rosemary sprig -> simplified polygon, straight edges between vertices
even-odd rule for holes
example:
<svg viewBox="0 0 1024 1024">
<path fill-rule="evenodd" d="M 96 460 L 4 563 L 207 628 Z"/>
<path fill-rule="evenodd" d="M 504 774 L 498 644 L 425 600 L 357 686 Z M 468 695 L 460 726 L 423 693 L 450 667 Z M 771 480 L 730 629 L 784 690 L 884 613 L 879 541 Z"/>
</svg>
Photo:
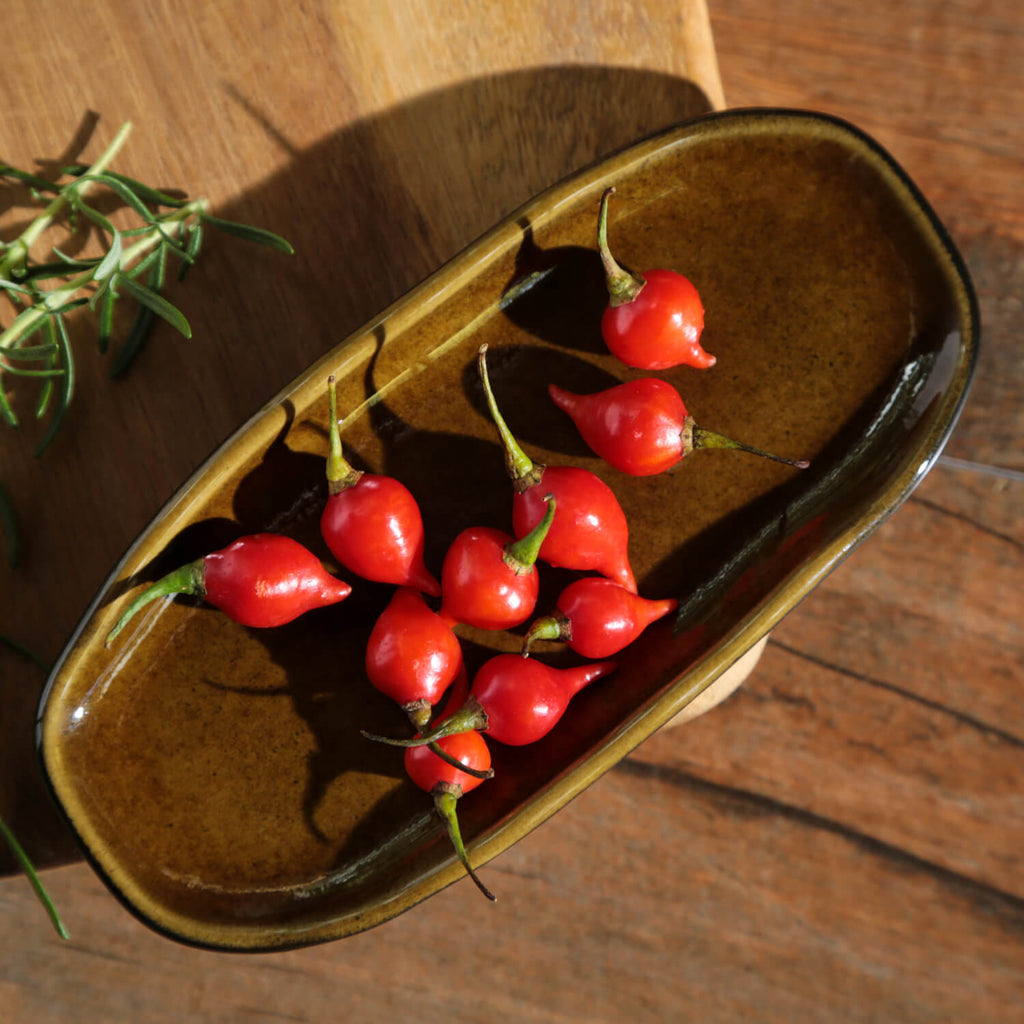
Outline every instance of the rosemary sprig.
<svg viewBox="0 0 1024 1024">
<path fill-rule="evenodd" d="M 0 836 L 11 851 L 46 911 L 59 937 L 66 940 L 69 935 L 54 904 L 36 870 L 31 860 L 8 825 L 0 817 Z M 43 659 L 23 645 L 0 633 L 0 645 L 6 646 L 30 660 L 45 673 L 49 672 L 50 668 Z"/>
<path fill-rule="evenodd" d="M 55 905 L 38 875 L 32 862 L 11 830 L 0 817 L 0 835 L 4 840 L 27 877 L 32 887 L 47 913 L 54 928 L 61 939 L 67 940 L 69 936 Z"/>
<path fill-rule="evenodd" d="M 222 219 L 209 214 L 207 200 L 177 197 L 109 169 L 132 129 L 126 122 L 96 162 L 64 167 L 56 182 L 0 162 L 0 179 L 30 190 L 31 197 L 44 207 L 19 236 L 0 245 L 0 295 L 5 296 L 16 314 L 6 326 L 0 323 L 0 418 L 16 428 L 20 421 L 7 389 L 17 382 L 39 386 L 36 417 L 50 416 L 48 427 L 34 454 L 41 455 L 58 431 L 73 396 L 75 362 L 65 318 L 70 311 L 86 304 L 98 319 L 97 341 L 100 353 L 107 353 L 112 339 L 115 309 L 126 299 L 136 306 L 136 314 L 126 336 L 113 353 L 109 372 L 113 378 L 123 373 L 138 354 L 158 320 L 164 320 L 188 339 L 192 332 L 185 315 L 163 294 L 169 258 L 179 260 L 179 281 L 198 256 L 206 227 L 291 254 L 294 250 L 286 240 L 262 228 Z M 68 255 L 55 244 L 45 260 L 37 260 L 32 252 L 48 229 L 66 226 L 70 235 L 86 223 L 105 240 L 104 250 L 100 256 L 79 259 Z M 105 192 L 139 223 L 131 228 L 119 228 L 92 200 L 93 194 Z M 18 551 L 10 499 L 0 488 L 0 525 L 7 536 L 8 553 Z"/>
<path fill-rule="evenodd" d="M 107 169 L 127 138 L 132 125 L 124 124 L 104 153 L 90 167 L 75 165 L 62 169 L 72 179 L 62 186 L 1 163 L 0 177 L 32 186 L 34 196 L 57 190 L 43 210 L 17 238 L 0 245 L 0 287 L 22 309 L 0 335 L 0 385 L 4 373 L 25 376 L 26 371 L 11 364 L 17 350 L 44 328 L 45 323 L 85 297 L 93 310 L 100 308 L 108 329 L 113 307 L 122 292 L 188 337 L 192 334 L 184 315 L 161 294 L 162 282 L 154 288 L 152 275 L 145 285 L 139 279 L 152 265 L 148 260 L 154 257 L 165 263 L 171 254 L 188 266 L 197 258 L 204 223 L 228 234 L 291 254 L 294 250 L 285 239 L 261 228 L 211 216 L 206 199 L 180 199 Z M 34 263 L 30 252 L 41 236 L 63 216 L 90 221 L 109 240 L 104 256 L 80 261 L 53 248 L 54 260 Z M 136 229 L 120 230 L 86 198 L 99 187 L 110 192 L 143 222 Z M 45 280 L 58 282 L 44 291 L 39 284 Z M 0 398 L 8 415 L 9 401 Z M 116 372 L 127 368 L 123 359 Z M 57 372 L 65 364 L 58 358 Z"/>
<path fill-rule="evenodd" d="M 59 430 L 74 394 L 75 358 L 65 316 L 84 305 L 98 316 L 98 351 L 107 353 L 112 338 L 115 308 L 126 298 L 136 305 L 136 314 L 127 335 L 113 354 L 109 373 L 114 377 L 124 372 L 141 349 L 157 321 L 163 319 L 188 339 L 192 331 L 182 312 L 163 295 L 169 258 L 180 261 L 178 280 L 197 259 L 207 224 L 226 234 L 292 254 L 293 248 L 282 238 L 264 229 L 211 216 L 206 199 L 178 198 L 109 169 L 132 129 L 126 122 L 96 162 L 64 167 L 56 182 L 0 162 L 0 180 L 27 189 L 43 209 L 15 239 L 0 242 L 0 292 L 16 314 L 6 327 L 0 322 L 0 419 L 17 428 L 20 421 L 8 394 L 9 383 L 37 383 L 40 392 L 34 408 L 37 418 L 51 417 L 34 454 L 40 457 Z M 86 222 L 106 241 L 102 255 L 88 258 L 72 257 L 53 244 L 46 260 L 38 260 L 33 251 L 49 229 L 66 227 L 70 237 Z M 66 930 L 33 865 L 10 828 L 0 818 L 0 835 L 22 868 L 61 938 L 67 938 Z M 7 561 L 12 569 L 17 565 L 20 547 L 17 516 L 10 496 L 0 481 L 0 531 L 6 539 Z M 91 199 L 95 193 L 106 191 L 139 225 L 121 230 Z M 49 667 L 21 644 L 0 632 L 0 644 L 21 653 L 47 672 Z"/>
</svg>

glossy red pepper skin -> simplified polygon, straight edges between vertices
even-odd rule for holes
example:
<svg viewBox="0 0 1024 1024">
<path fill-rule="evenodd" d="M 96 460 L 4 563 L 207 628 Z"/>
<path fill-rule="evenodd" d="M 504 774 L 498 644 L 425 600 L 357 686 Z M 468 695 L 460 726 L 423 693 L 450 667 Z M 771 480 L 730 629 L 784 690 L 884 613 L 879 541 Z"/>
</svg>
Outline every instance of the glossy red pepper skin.
<svg viewBox="0 0 1024 1024">
<path fill-rule="evenodd" d="M 503 531 L 486 527 L 472 527 L 460 533 L 449 548 L 442 566 L 441 579 L 442 603 L 440 614 L 451 621 L 489 630 L 511 629 L 528 619 L 535 609 L 539 588 L 539 577 L 534 565 L 521 575 L 504 560 L 505 550 L 515 539 Z"/>
<path fill-rule="evenodd" d="M 243 537 L 226 547 L 173 571 L 154 583 L 132 601 L 108 635 L 106 643 L 110 644 L 140 608 L 159 597 L 180 593 L 198 596 L 243 626 L 267 628 L 283 625 L 314 609 L 340 602 L 351 593 L 351 586 L 328 573 L 315 555 L 297 541 L 279 534 L 262 533 Z"/>
<path fill-rule="evenodd" d="M 602 196 L 598 224 L 598 250 L 604 266 L 610 302 L 602 315 L 601 332 L 609 351 L 628 366 L 651 370 L 659 370 L 681 365 L 704 369 L 715 365 L 716 359 L 702 348 L 700 340 L 704 325 L 704 310 L 697 289 L 686 277 L 672 270 L 655 269 L 639 274 L 626 271 L 612 258 L 607 239 L 607 220 L 608 202 L 615 188 L 608 188 Z"/>
<path fill-rule="evenodd" d="M 586 658 L 600 659 L 612 656 L 637 639 L 648 626 L 676 608 L 676 599 L 648 599 L 628 591 L 614 581 L 598 577 L 588 577 L 569 584 L 561 593 L 556 603 L 556 614 L 533 622 L 527 634 L 523 650 L 528 651 L 531 643 L 538 639 L 564 640 L 572 650 Z"/>
<path fill-rule="evenodd" d="M 688 412 L 678 391 L 660 378 L 638 378 L 589 395 L 578 395 L 552 384 L 548 389 L 552 400 L 572 418 L 585 442 L 610 465 L 626 473 L 637 476 L 653 475 L 668 470 L 697 448 L 712 448 L 741 451 L 800 469 L 806 468 L 809 462 L 776 455 L 698 426 Z"/>
<path fill-rule="evenodd" d="M 519 654 L 507 653 L 490 658 L 478 671 L 471 686 L 471 699 L 477 703 L 486 716 L 486 726 L 483 730 L 488 737 L 504 744 L 518 746 L 535 742 L 549 733 L 563 716 L 572 697 L 590 683 L 614 671 L 617 666 L 612 660 L 565 668 L 556 668 Z"/>
<path fill-rule="evenodd" d="M 518 540 L 500 530 L 487 527 L 472 527 L 460 533 L 449 548 L 442 566 L 442 598 L 441 616 L 454 623 L 458 622 L 488 630 L 511 629 L 527 620 L 535 607 L 539 590 L 539 578 L 535 565 L 540 548 L 555 518 L 555 501 L 549 493 L 545 500 L 545 514 L 534 529 Z"/>
<path fill-rule="evenodd" d="M 446 621 L 429 608 L 420 592 L 413 588 L 403 587 L 396 590 L 389 603 L 376 621 L 367 644 L 365 662 L 367 675 L 376 689 L 393 699 L 409 713 L 417 727 L 425 725 L 430 709 L 438 702 L 458 675 L 462 664 L 462 651 L 459 641 Z"/>
<path fill-rule="evenodd" d="M 555 567 L 596 572 L 614 579 L 629 590 L 636 591 L 637 585 L 628 556 L 629 528 L 625 514 L 612 489 L 592 472 L 584 468 L 568 466 L 545 466 L 541 474 L 539 483 L 513 495 L 513 531 L 517 537 L 524 537 L 540 522 L 546 508 L 544 495 L 554 495 L 559 511 L 540 549 L 540 559 Z"/>
<path fill-rule="evenodd" d="M 687 452 L 684 446 L 684 431 L 688 413 L 682 399 L 673 385 L 656 378 L 648 377 L 631 381 L 588 395 L 579 395 L 552 384 L 548 388 L 552 401 L 572 419 L 584 440 L 592 450 L 612 466 L 630 475 L 645 476 L 663 472 L 679 462 Z"/>
<path fill-rule="evenodd" d="M 326 572 L 317 557 L 297 541 L 282 535 L 266 533 L 247 536 L 204 558 L 205 600 L 241 624 L 261 628 L 282 625 L 313 609 L 339 602 L 352 593 L 349 585 Z"/>
<path fill-rule="evenodd" d="M 364 579 L 401 586 L 411 586 L 433 596 L 440 595 L 440 586 L 424 564 L 424 530 L 420 508 L 411 492 L 399 480 L 379 474 L 361 473 L 356 482 L 329 496 L 321 518 L 321 532 L 328 547 L 341 564 Z"/>
<path fill-rule="evenodd" d="M 696 287 L 685 277 L 671 270 L 653 269 L 642 273 L 643 285 L 633 300 L 617 305 L 608 304 L 602 316 L 601 332 L 609 351 L 627 366 L 649 370 L 662 370 L 681 365 L 702 369 L 711 368 L 717 359 L 705 351 L 699 341 L 704 327 L 704 309 Z"/>
<path fill-rule="evenodd" d="M 412 746 L 405 749 L 405 769 L 412 782 L 427 793 L 431 792 L 440 784 L 451 787 L 457 786 L 463 795 L 477 788 L 484 780 L 478 776 L 461 771 L 434 754 L 428 746 Z M 491 754 L 484 737 L 477 731 L 471 730 L 442 738 L 438 742 L 450 756 L 478 772 L 486 772 L 491 766 Z"/>
<path fill-rule="evenodd" d="M 393 477 L 358 471 L 344 459 L 337 415 L 336 380 L 332 375 L 328 380 L 330 412 L 329 445 L 326 467 L 329 496 L 321 516 L 321 533 L 328 547 L 341 564 L 363 579 L 405 587 L 413 587 L 433 596 L 439 596 L 440 586 L 424 563 L 424 528 L 419 504 L 406 486 Z"/>
</svg>

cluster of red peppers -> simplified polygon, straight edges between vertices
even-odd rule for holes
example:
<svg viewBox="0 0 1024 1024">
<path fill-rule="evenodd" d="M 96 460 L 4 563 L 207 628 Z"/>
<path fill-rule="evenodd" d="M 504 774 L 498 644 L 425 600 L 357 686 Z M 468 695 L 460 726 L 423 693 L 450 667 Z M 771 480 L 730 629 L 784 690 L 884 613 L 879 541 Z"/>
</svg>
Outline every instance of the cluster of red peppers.
<svg viewBox="0 0 1024 1024">
<path fill-rule="evenodd" d="M 405 748 L 405 769 L 413 783 L 432 795 L 459 858 L 482 893 L 495 899 L 472 870 L 460 833 L 456 811 L 457 800 L 493 775 L 487 739 L 510 745 L 527 745 L 545 736 L 561 718 L 574 694 L 617 668 L 611 658 L 677 605 L 675 600 L 640 597 L 629 560 L 627 519 L 611 488 L 592 472 L 580 467 L 539 465 L 530 459 L 507 428 L 491 388 L 484 345 L 477 362 L 491 416 L 501 439 L 512 484 L 512 534 L 485 525 L 466 529 L 453 540 L 444 557 L 439 581 L 424 564 L 424 523 L 415 497 L 395 478 L 357 471 L 343 458 L 333 377 L 329 382 L 331 424 L 327 471 L 329 495 L 321 517 L 322 539 L 341 565 L 361 578 L 395 586 L 394 594 L 374 625 L 367 644 L 364 668 L 373 686 L 402 706 L 417 733 L 411 740 L 367 736 Z M 253 627 L 277 626 L 348 596 L 352 587 L 327 572 L 313 553 L 285 535 L 256 533 L 166 575 L 132 601 L 106 639 L 109 644 L 141 607 L 158 597 L 179 592 L 200 596 L 241 624 Z M 698 447 L 734 447 L 802 468 L 808 463 L 774 456 L 695 426 L 673 386 L 649 376 L 585 396 L 550 385 L 551 399 L 572 418 L 587 444 L 611 465 L 633 476 L 663 472 Z M 716 361 L 700 345 L 704 311 L 694 285 L 674 271 L 654 270 L 638 276 L 620 268 L 606 244 L 609 188 L 601 199 L 597 243 L 605 269 L 610 299 L 601 324 L 608 350 L 628 366 L 650 370 L 682 365 L 708 369 Z M 460 625 L 486 630 L 513 630 L 534 617 L 539 589 L 537 562 L 586 574 L 564 588 L 552 613 L 533 620 L 524 633 L 521 653 L 496 654 L 479 668 L 470 686 L 456 629 Z M 558 669 L 533 658 L 531 647 L 538 640 L 560 640 L 588 662 Z"/>
</svg>

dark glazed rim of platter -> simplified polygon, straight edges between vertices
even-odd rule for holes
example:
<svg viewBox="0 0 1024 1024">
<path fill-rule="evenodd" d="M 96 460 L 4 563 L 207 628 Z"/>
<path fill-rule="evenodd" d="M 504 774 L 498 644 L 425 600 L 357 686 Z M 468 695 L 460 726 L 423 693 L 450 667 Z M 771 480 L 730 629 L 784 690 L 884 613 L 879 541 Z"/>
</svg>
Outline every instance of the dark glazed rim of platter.
<svg viewBox="0 0 1024 1024">
<path fill-rule="evenodd" d="M 305 408 L 314 388 L 319 388 L 326 366 L 337 361 L 340 350 L 442 290 L 438 285 L 450 278 L 454 284 L 475 264 L 507 246 L 521 224 L 531 222 L 552 205 L 595 187 L 618 167 L 632 167 L 652 153 L 700 131 L 705 124 L 737 132 L 753 125 L 808 123 L 851 140 L 877 159 L 900 203 L 938 246 L 951 271 L 952 303 L 962 323 L 956 371 L 941 392 L 942 406 L 925 435 L 916 440 L 884 489 L 874 497 L 865 513 L 838 533 L 786 577 L 780 587 L 692 670 L 685 671 L 661 698 L 634 717 L 580 763 L 486 833 L 474 847 L 474 861 L 480 865 L 509 847 L 573 798 L 698 696 L 760 639 L 907 498 L 935 462 L 960 416 L 977 360 L 980 331 L 977 301 L 964 261 L 930 205 L 896 160 L 866 133 L 840 118 L 812 111 L 777 108 L 745 108 L 708 114 L 670 127 L 618 151 L 565 178 L 525 204 L 303 372 L 220 445 L 184 483 L 122 556 L 86 611 L 50 675 L 40 701 L 36 726 L 37 750 L 47 788 L 93 868 L 128 909 L 157 932 L 195 946 L 234 951 L 278 951 L 337 938 L 385 921 L 462 876 L 457 863 L 428 891 L 356 928 L 326 922 L 260 935 L 258 928 L 235 930 L 229 926 L 205 925 L 197 933 L 132 900 L 85 836 L 66 805 L 48 764 L 47 716 L 66 661 L 78 647 L 112 587 L 137 552 L 149 545 L 155 525 L 181 516 L 193 491 L 224 461 L 238 462 L 280 430 L 273 420 L 285 400 L 293 400 L 297 409 Z"/>
</svg>

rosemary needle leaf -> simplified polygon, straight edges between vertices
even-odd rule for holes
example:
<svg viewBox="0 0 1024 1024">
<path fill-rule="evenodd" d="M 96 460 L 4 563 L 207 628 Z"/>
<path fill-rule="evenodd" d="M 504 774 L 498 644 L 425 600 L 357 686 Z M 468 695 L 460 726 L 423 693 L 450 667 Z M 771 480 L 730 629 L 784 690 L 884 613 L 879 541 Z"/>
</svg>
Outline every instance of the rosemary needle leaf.
<svg viewBox="0 0 1024 1024">
<path fill-rule="evenodd" d="M 135 358 L 150 334 L 157 315 L 146 305 L 140 305 L 128 334 L 115 356 L 110 369 L 110 377 L 115 378 L 125 371 Z M 158 258 L 150 270 L 147 286 L 155 295 L 163 288 L 166 269 L 166 249 L 161 246 L 155 254 Z"/>
<path fill-rule="evenodd" d="M 184 194 L 175 196 L 134 179 L 116 172 L 106 172 L 131 188 L 139 198 L 146 202 L 161 206 L 176 208 L 186 205 L 188 200 Z"/>
<path fill-rule="evenodd" d="M 7 363 L 19 361 L 35 362 L 48 357 L 53 351 L 52 346 L 48 344 L 30 345 L 32 346 L 21 345 L 4 350 L 3 356 Z M 4 365 L 2 369 L 14 372 L 10 365 Z M 23 336 L 22 340 L 30 336 L 34 331 Z M 40 322 L 36 330 L 41 330 L 43 326 Z"/>
<path fill-rule="evenodd" d="M 157 205 L 169 207 L 179 207 L 187 204 L 187 198 L 176 197 L 117 172 L 106 170 L 102 176 L 114 179 L 131 190 L 142 201 Z M 77 177 L 83 176 L 88 169 L 85 165 L 79 164 L 62 168 L 62 173 Z"/>
<path fill-rule="evenodd" d="M 114 307 L 117 296 L 112 284 L 108 281 L 101 299 L 98 318 L 98 345 L 100 353 L 106 353 L 112 332 Z"/>
<path fill-rule="evenodd" d="M 16 568 L 20 557 L 20 536 L 16 517 L 13 505 L 2 483 L 0 483 L 0 525 L 6 538 L 8 561 L 10 568 Z"/>
<path fill-rule="evenodd" d="M 97 287 L 92 293 L 87 300 L 90 310 L 95 311 L 100 304 L 113 289 L 114 278 L 110 277 L 99 283 Z"/>
<path fill-rule="evenodd" d="M 44 661 L 40 656 L 21 643 L 4 634 L 0 634 L 0 644 L 7 647 L 25 657 L 40 669 L 43 673 L 48 675 L 51 670 L 51 666 Z"/>
<path fill-rule="evenodd" d="M 63 316 L 53 315 L 47 319 L 47 332 L 55 346 L 59 348 L 64 370 L 60 380 L 61 385 L 58 394 L 58 402 L 48 424 L 47 429 L 34 452 L 35 457 L 40 457 L 52 441 L 62 423 L 73 395 L 75 383 L 75 366 L 71 346 Z"/>
<path fill-rule="evenodd" d="M 102 258 L 98 257 L 83 259 L 75 258 L 63 252 L 55 244 L 51 249 L 65 264 L 65 273 L 78 268 L 87 268 L 97 266 L 100 262 Z"/>
<path fill-rule="evenodd" d="M 89 300 L 85 297 L 72 299 L 61 305 L 49 308 L 50 314 L 63 314 L 81 306 L 86 305 Z"/>
<path fill-rule="evenodd" d="M 183 281 L 189 268 L 195 261 L 201 248 L 203 237 L 203 229 L 201 221 L 197 221 L 191 226 L 188 240 L 185 248 L 190 260 L 183 262 L 178 271 L 178 280 Z"/>
<path fill-rule="evenodd" d="M 44 264 L 35 264 L 27 267 L 23 273 L 19 274 L 19 280 L 29 282 L 65 278 L 77 268 L 62 260 L 49 262 Z M 77 267 L 85 267 L 97 264 L 99 260 L 85 262 L 78 262 Z"/>
<path fill-rule="evenodd" d="M 150 288 L 159 294 L 162 290 L 165 282 L 168 251 L 172 250 L 177 252 L 179 247 L 168 241 L 165 245 L 161 245 L 158 249 L 156 262 L 151 271 L 148 283 Z"/>
<path fill-rule="evenodd" d="M 161 242 L 159 246 L 151 251 L 128 271 L 121 272 L 134 279 L 138 278 L 144 273 L 150 270 L 153 266 L 160 258 L 160 253 L 163 246 Z"/>
<path fill-rule="evenodd" d="M 167 230 L 165 225 L 158 221 L 154 223 L 154 229 L 161 235 L 162 239 L 161 248 L 174 253 L 175 256 L 186 263 L 190 263 L 193 261 L 191 256 Z"/>
<path fill-rule="evenodd" d="M 0 414 L 11 427 L 18 427 L 19 423 L 18 419 L 11 406 L 3 387 L 2 378 L 0 378 Z"/>
<path fill-rule="evenodd" d="M 104 185 L 112 191 L 120 198 L 145 221 L 153 220 L 153 214 L 137 195 L 134 190 L 116 175 L 105 172 L 98 174 L 84 175 L 78 179 L 79 184 L 87 182 L 93 182 Z"/>
<path fill-rule="evenodd" d="M 113 358 L 109 372 L 110 378 L 117 378 L 126 370 L 135 359 L 148 337 L 156 320 L 156 315 L 150 308 L 140 305 L 137 310 L 130 330 Z"/>
<path fill-rule="evenodd" d="M 117 283 L 128 294 L 168 322 L 187 338 L 191 338 L 191 329 L 184 315 L 172 304 L 157 292 L 124 275 L 118 275 Z"/>
<path fill-rule="evenodd" d="M 55 193 L 61 188 L 54 182 L 6 164 L 0 164 L 0 178 L 7 178 L 15 180 L 40 191 Z"/>
<path fill-rule="evenodd" d="M 98 281 L 104 280 L 116 271 L 119 267 L 122 253 L 122 242 L 121 233 L 106 216 L 78 198 L 74 204 L 75 208 L 110 236 L 110 247 L 93 272 L 93 278 Z"/>
<path fill-rule="evenodd" d="M 12 853 L 26 875 L 32 887 L 47 913 L 54 928 L 61 939 L 67 940 L 69 935 L 52 900 L 46 890 L 31 861 L 10 829 L 2 819 L 0 819 L 0 834 L 6 842 Z"/>
<path fill-rule="evenodd" d="M 212 216 L 208 214 L 202 214 L 202 220 L 227 234 L 249 241 L 267 246 L 284 252 L 290 255 L 294 255 L 294 250 L 290 243 L 275 233 L 254 226 L 226 220 Z"/>
<path fill-rule="evenodd" d="M 14 376 L 23 377 L 42 378 L 46 379 L 63 376 L 64 372 L 61 368 L 26 369 L 10 366 L 4 368 Z"/>
<path fill-rule="evenodd" d="M 36 408 L 36 418 L 41 419 L 45 414 L 49 406 L 50 401 L 54 392 L 54 378 L 48 378 L 42 382 Z M 54 367 L 57 363 L 56 353 L 51 352 L 47 362 L 48 366 Z"/>
<path fill-rule="evenodd" d="M 31 296 L 33 291 L 20 284 L 4 278 L 0 278 L 0 288 L 13 293 Z"/>
</svg>

